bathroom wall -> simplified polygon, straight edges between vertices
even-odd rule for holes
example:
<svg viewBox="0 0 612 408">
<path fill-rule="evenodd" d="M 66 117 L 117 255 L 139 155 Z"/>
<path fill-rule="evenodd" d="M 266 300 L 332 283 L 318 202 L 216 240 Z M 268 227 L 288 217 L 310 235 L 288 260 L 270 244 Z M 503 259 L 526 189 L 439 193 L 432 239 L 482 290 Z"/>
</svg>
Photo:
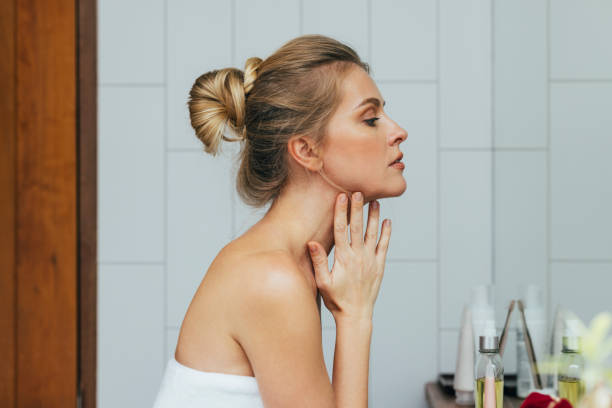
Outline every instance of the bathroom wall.
<svg viewBox="0 0 612 408">
<path fill-rule="evenodd" d="M 597 310 L 612 309 L 609 290 L 612 280 L 612 161 L 608 160 L 612 151 L 612 50 L 605 39 L 612 38 L 612 3 L 604 1 L 536 0 L 494 1 L 490 0 L 318 1 L 99 0 L 99 188 L 98 407 L 149 407 L 155 397 L 166 362 L 172 356 L 183 315 L 210 262 L 221 247 L 252 225 L 265 210 L 253 211 L 241 203 L 234 191 L 233 145 L 216 158 L 204 153 L 189 124 L 186 100 L 194 78 L 211 69 L 230 66 L 241 67 L 248 56 L 266 57 L 285 41 L 304 33 L 324 33 L 351 44 L 372 67 L 372 74 L 386 100 L 388 114 L 408 130 L 408 139 L 402 144 L 408 188 L 401 197 L 380 200 L 382 213 L 394 222 L 384 279 L 375 309 L 370 366 L 370 407 L 425 407 L 423 386 L 441 371 L 453 372 L 461 310 L 474 284 L 494 283 L 499 325 L 508 301 L 518 296 L 521 283 L 537 283 L 543 288 L 544 304 L 550 314 L 560 302 L 588 320 Z M 323 310 L 323 345 L 328 371 L 332 370 L 335 329 L 330 313 Z M 507 371 L 515 369 L 512 342 L 505 356 Z"/>
</svg>

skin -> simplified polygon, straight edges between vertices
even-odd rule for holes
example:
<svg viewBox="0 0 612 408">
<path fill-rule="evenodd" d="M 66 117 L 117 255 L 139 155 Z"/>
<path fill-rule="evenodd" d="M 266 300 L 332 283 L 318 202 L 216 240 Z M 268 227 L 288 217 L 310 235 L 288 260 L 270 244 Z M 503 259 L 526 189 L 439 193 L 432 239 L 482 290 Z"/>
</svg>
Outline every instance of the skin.
<svg viewBox="0 0 612 408">
<path fill-rule="evenodd" d="M 337 328 L 346 327 L 346 336 L 354 331 L 353 343 L 342 337 L 337 338 L 333 386 L 337 396 L 343 388 L 365 383 L 365 398 L 367 403 L 367 368 L 365 378 L 340 377 L 340 372 L 361 370 L 335 369 L 353 364 L 367 365 L 367 359 L 349 363 L 350 355 L 356 353 L 365 357 L 369 354 L 369 334 L 372 312 L 382 277 L 391 226 L 383 224 L 378 242 L 379 209 L 374 205 L 368 205 L 369 218 L 366 226 L 362 225 L 363 205 L 381 198 L 399 196 L 407 189 L 402 170 L 390 166 L 400 153 L 399 145 L 407 138 L 407 132 L 384 113 L 384 101 L 375 83 L 365 71 L 355 65 L 347 73 L 342 83 L 342 99 L 327 127 L 325 142 L 318 147 L 308 136 L 296 135 L 288 143 L 290 180 L 264 217 L 241 236 L 224 247 L 210 266 L 189 307 L 182 325 L 175 356 L 178 362 L 199 370 L 239 375 L 256 376 L 266 406 L 281 406 L 296 395 L 321 395 L 320 407 L 333 396 L 322 360 L 320 321 L 320 295 L 336 320 Z M 297 353 L 282 348 L 293 341 L 300 343 L 307 335 L 313 349 L 300 360 L 289 361 Z M 299 384 L 277 384 L 286 372 L 292 371 L 295 365 L 305 368 L 305 376 Z M 344 204 L 340 200 L 342 193 L 317 174 L 324 164 L 325 174 L 335 183 L 354 194 Z M 336 244 L 334 266 L 331 272 L 327 269 L 327 256 Z M 268 362 L 276 354 L 285 356 L 280 361 Z M 348 399 L 341 404 L 336 396 L 337 406 L 352 405 Z M 284 340 L 275 345 L 280 333 L 285 333 Z M 321 357 L 311 366 L 312 354 Z M 361 406 L 364 396 L 354 393 Z M 316 251 L 310 252 L 307 244 L 312 244 Z M 345 233 L 350 227 L 351 241 Z M 365 340 L 355 343 L 356 336 Z M 301 324 L 293 324 L 293 316 Z"/>
</svg>

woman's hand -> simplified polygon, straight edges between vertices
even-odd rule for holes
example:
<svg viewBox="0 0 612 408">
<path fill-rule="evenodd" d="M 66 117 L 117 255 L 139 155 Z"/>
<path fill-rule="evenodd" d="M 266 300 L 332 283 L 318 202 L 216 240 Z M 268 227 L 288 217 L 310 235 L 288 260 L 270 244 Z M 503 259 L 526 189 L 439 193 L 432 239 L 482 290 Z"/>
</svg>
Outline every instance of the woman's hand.
<svg viewBox="0 0 612 408">
<path fill-rule="evenodd" d="M 348 242 L 347 225 L 347 212 L 348 202 L 346 194 L 342 193 L 336 199 L 334 215 L 334 228 L 335 250 L 334 262 L 331 272 L 329 271 L 327 255 L 322 245 L 314 241 L 308 243 L 315 272 L 315 279 L 325 304 L 337 322 L 339 318 L 358 319 L 372 319 L 373 310 L 383 276 L 386 256 L 391 232 L 391 219 L 383 222 L 380 239 L 377 244 L 379 215 L 379 205 L 377 201 L 371 202 L 368 207 L 368 222 L 364 240 L 363 225 L 363 195 L 358 192 L 353 194 L 351 201 L 350 231 L 351 243 Z"/>
</svg>

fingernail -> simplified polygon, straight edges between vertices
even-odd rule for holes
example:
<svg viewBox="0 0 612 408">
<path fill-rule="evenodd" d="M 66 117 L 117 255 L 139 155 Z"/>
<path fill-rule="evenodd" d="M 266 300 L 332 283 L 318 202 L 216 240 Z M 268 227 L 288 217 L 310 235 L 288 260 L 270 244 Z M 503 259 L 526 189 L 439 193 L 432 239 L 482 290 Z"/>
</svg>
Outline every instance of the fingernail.
<svg viewBox="0 0 612 408">
<path fill-rule="evenodd" d="M 311 252 L 315 253 L 317 249 L 315 245 L 311 244 L 308 245 Z"/>
<path fill-rule="evenodd" d="M 361 193 L 360 192 L 356 192 L 354 195 L 354 200 L 357 201 L 361 201 L 362 197 Z"/>
<path fill-rule="evenodd" d="M 343 203 L 345 203 L 347 200 L 347 198 L 345 194 L 341 194 L 340 198 L 340 202 Z"/>
<path fill-rule="evenodd" d="M 373 209 L 378 209 L 378 203 L 377 201 L 373 201 L 372 204 L 371 203 Z"/>
</svg>

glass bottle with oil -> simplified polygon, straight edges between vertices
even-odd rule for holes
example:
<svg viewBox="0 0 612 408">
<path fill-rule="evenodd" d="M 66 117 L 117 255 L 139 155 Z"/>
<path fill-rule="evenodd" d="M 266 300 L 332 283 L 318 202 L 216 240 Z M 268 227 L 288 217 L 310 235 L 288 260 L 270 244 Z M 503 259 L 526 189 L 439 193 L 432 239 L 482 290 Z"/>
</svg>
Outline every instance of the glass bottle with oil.
<svg viewBox="0 0 612 408">
<path fill-rule="evenodd" d="M 504 372 L 502 360 L 499 354 L 499 340 L 498 336 L 488 334 L 479 337 L 479 353 L 475 368 L 475 404 L 476 408 L 503 408 Z"/>
<path fill-rule="evenodd" d="M 585 386 L 583 378 L 584 366 L 584 359 L 580 352 L 580 337 L 576 336 L 564 336 L 562 339 L 562 349 L 559 363 L 558 384 L 558 389 L 559 397 L 567 399 L 573 406 L 577 406 L 578 402 L 584 394 L 585 390 Z"/>
</svg>

